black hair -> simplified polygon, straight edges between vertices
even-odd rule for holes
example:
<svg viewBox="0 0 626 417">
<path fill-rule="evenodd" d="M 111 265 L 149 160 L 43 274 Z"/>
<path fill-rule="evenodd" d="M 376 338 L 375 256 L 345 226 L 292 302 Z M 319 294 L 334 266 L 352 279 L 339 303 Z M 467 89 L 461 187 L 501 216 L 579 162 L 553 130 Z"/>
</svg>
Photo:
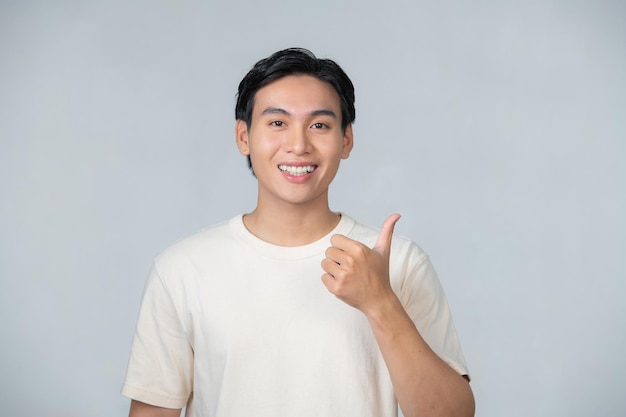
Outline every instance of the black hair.
<svg viewBox="0 0 626 417">
<path fill-rule="evenodd" d="M 252 121 L 252 112 L 257 91 L 268 84 L 283 77 L 291 75 L 309 75 L 326 82 L 332 86 L 339 96 L 341 109 L 341 126 L 344 131 L 355 119 L 355 103 L 354 86 L 350 79 L 338 64 L 332 60 L 318 58 L 309 50 L 302 48 L 289 48 L 277 52 L 257 62 L 241 81 L 238 88 L 237 99 L 235 110 L 235 119 L 244 121 L 249 129 Z M 254 174 L 249 155 L 248 157 L 248 165 Z"/>
</svg>

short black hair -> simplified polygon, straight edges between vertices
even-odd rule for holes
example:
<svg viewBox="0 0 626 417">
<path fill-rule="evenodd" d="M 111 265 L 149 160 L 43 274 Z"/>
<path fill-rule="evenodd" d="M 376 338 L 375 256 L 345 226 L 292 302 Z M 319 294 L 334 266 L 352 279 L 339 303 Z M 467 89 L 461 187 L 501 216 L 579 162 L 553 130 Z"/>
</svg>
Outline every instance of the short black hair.
<svg viewBox="0 0 626 417">
<path fill-rule="evenodd" d="M 244 121 L 249 129 L 252 121 L 252 113 L 255 101 L 255 96 L 258 90 L 272 82 L 289 75 L 308 75 L 330 84 L 339 95 L 341 110 L 341 126 L 344 131 L 355 119 L 355 97 L 353 83 L 340 66 L 334 60 L 317 58 L 312 52 L 304 48 L 288 48 L 274 53 L 270 56 L 257 62 L 241 81 L 238 87 L 235 115 L 236 119 Z M 248 165 L 254 174 L 249 155 L 248 157 Z"/>
<path fill-rule="evenodd" d="M 342 130 L 355 121 L 354 86 L 350 79 L 338 64 L 332 60 L 318 58 L 309 50 L 302 48 L 289 48 L 277 52 L 257 62 L 241 81 L 238 88 L 235 116 L 237 120 L 244 120 L 249 127 L 252 119 L 252 110 L 254 106 L 256 92 L 266 85 L 280 78 L 290 75 L 309 75 L 329 83 L 339 95 L 342 115 Z"/>
</svg>

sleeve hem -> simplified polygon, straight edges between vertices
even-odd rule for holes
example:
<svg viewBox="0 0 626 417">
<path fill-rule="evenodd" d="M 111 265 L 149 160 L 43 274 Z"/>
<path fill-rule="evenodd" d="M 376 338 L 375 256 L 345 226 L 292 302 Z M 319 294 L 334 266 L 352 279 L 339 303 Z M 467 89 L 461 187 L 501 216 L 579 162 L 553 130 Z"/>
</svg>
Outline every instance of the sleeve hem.
<svg viewBox="0 0 626 417">
<path fill-rule="evenodd" d="M 181 409 L 186 406 L 187 398 L 179 397 L 174 397 L 133 386 L 125 383 L 122 388 L 121 393 L 122 395 L 137 401 L 140 401 L 152 405 L 165 408 L 176 409 Z"/>
<path fill-rule="evenodd" d="M 464 367 L 454 362 L 447 362 L 448 365 L 454 370 L 462 376 L 466 376 L 471 382 L 471 377 L 467 369 Z"/>
</svg>

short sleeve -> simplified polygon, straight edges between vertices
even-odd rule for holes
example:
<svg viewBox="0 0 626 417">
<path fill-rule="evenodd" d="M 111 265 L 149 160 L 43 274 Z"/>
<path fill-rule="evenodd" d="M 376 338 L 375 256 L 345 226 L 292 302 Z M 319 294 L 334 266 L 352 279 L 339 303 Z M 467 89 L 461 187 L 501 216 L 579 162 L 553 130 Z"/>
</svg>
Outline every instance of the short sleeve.
<svg viewBox="0 0 626 417">
<path fill-rule="evenodd" d="M 192 391 L 193 377 L 193 350 L 170 292 L 160 276 L 155 263 L 152 268 L 145 287 L 125 380 L 122 389 L 122 394 L 135 400 L 162 407 L 178 409 L 184 407 Z"/>
<path fill-rule="evenodd" d="M 404 266 L 404 276 L 400 293 L 401 302 L 423 338 L 438 356 L 461 375 L 469 375 L 467 366 L 446 296 L 438 277 L 429 257 L 415 246 L 409 255 L 407 262 Z"/>
</svg>

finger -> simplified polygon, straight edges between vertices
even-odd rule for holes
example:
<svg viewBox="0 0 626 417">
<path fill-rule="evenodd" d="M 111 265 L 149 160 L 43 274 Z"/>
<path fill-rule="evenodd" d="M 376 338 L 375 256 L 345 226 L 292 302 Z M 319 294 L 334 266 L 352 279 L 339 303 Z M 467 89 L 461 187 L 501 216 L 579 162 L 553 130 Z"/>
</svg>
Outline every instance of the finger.
<svg viewBox="0 0 626 417">
<path fill-rule="evenodd" d="M 332 236 L 330 242 L 332 247 L 345 251 L 356 245 L 359 245 L 360 243 L 343 235 L 338 234 Z"/>
<path fill-rule="evenodd" d="M 385 221 L 381 229 L 375 245 L 374 245 L 373 249 L 382 252 L 388 253 L 390 249 L 392 237 L 395 225 L 400 218 L 400 214 L 395 213 L 389 216 Z"/>
<path fill-rule="evenodd" d="M 334 294 L 336 290 L 337 282 L 335 278 L 331 274 L 327 273 L 326 273 L 322 275 L 321 279 L 328 291 Z"/>
<path fill-rule="evenodd" d="M 324 285 L 330 290 L 330 289 L 333 285 L 334 278 L 328 273 L 324 273 L 321 278 Z"/>
<path fill-rule="evenodd" d="M 326 258 L 322 260 L 321 265 L 322 269 L 328 274 L 329 274 L 334 277 L 341 272 L 341 268 L 340 267 L 337 263 L 332 260 Z"/>
<path fill-rule="evenodd" d="M 341 264 L 341 262 L 345 256 L 345 252 L 342 250 L 332 246 L 328 248 L 327 248 L 325 252 L 325 257 L 337 263 L 337 264 Z"/>
</svg>

